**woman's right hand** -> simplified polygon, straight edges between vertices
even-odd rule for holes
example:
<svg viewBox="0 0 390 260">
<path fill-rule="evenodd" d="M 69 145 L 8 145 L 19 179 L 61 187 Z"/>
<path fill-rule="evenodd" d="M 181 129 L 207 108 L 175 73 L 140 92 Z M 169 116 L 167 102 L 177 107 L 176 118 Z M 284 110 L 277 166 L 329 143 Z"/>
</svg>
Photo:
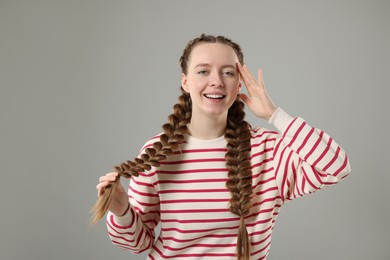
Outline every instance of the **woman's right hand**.
<svg viewBox="0 0 390 260">
<path fill-rule="evenodd" d="M 99 184 L 95 187 L 98 191 L 98 197 L 102 196 L 107 186 L 112 185 L 116 182 L 115 189 L 112 194 L 112 200 L 109 209 L 114 215 L 119 216 L 123 216 L 127 211 L 129 207 L 128 195 L 123 187 L 120 182 L 119 174 L 116 172 L 110 172 L 105 175 L 100 177 L 99 180 Z"/>
</svg>

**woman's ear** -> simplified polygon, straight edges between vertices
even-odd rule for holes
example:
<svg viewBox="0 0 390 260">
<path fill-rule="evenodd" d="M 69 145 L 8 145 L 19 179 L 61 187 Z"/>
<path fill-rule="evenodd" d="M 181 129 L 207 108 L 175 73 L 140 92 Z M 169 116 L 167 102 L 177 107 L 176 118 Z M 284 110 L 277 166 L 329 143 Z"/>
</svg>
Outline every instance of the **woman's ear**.
<svg viewBox="0 0 390 260">
<path fill-rule="evenodd" d="M 189 93 L 189 89 L 188 84 L 187 77 L 183 72 L 181 75 L 181 84 L 183 89 L 188 93 Z"/>
<path fill-rule="evenodd" d="M 238 93 L 240 93 L 242 88 L 242 84 L 241 80 L 239 80 L 238 89 Z"/>
</svg>

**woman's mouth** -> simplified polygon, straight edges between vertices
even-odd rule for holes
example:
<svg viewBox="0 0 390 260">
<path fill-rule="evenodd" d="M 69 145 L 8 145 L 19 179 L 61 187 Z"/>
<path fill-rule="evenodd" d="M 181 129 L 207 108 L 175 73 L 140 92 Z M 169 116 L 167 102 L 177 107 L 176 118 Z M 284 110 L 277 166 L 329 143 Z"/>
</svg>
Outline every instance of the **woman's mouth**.
<svg viewBox="0 0 390 260">
<path fill-rule="evenodd" d="M 204 94 L 205 97 L 211 99 L 223 99 L 225 96 L 224 95 L 214 94 Z"/>
</svg>

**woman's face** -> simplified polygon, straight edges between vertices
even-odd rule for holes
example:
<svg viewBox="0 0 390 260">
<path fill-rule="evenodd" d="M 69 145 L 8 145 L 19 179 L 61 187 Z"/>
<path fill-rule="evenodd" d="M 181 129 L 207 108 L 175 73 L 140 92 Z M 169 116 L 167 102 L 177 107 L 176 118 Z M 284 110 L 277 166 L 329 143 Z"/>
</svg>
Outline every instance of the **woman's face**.
<svg viewBox="0 0 390 260">
<path fill-rule="evenodd" d="M 239 61 L 235 52 L 230 46 L 219 43 L 202 43 L 195 46 L 190 54 L 187 71 L 187 75 L 182 74 L 182 86 L 186 92 L 190 94 L 192 101 L 192 116 L 197 116 L 218 117 L 222 116 L 226 117 L 228 110 L 235 100 L 240 90 L 241 86 L 236 65 Z"/>
</svg>

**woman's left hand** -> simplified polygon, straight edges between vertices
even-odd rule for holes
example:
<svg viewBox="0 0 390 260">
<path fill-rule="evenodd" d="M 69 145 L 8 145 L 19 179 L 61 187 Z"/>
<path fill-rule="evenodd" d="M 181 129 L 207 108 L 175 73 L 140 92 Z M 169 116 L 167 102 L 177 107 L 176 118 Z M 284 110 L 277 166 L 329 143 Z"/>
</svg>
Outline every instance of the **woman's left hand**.
<svg viewBox="0 0 390 260">
<path fill-rule="evenodd" d="M 270 98 L 265 88 L 261 69 L 258 70 L 258 80 L 256 80 L 249 70 L 246 65 L 242 65 L 238 63 L 237 65 L 239 73 L 244 84 L 247 89 L 249 96 L 245 94 L 240 94 L 241 99 L 242 99 L 253 113 L 258 117 L 267 120 L 272 116 L 276 109 L 275 105 Z"/>
</svg>

